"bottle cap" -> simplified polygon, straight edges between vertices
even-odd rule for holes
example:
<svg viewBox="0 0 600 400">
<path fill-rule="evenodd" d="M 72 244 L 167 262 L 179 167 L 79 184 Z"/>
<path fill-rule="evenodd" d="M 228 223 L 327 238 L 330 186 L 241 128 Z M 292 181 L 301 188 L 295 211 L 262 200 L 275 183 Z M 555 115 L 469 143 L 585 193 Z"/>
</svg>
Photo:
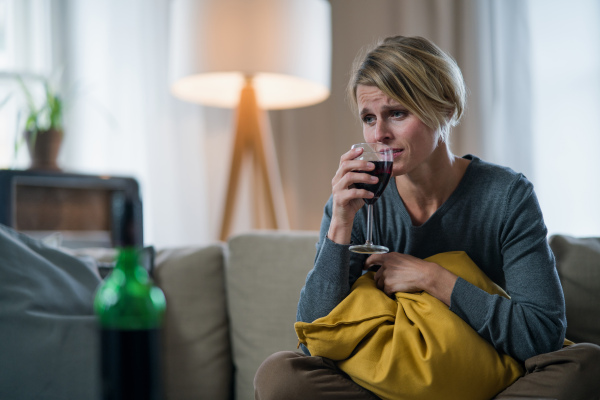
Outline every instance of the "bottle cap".
<svg viewBox="0 0 600 400">
<path fill-rule="evenodd" d="M 112 225 L 113 235 L 113 245 L 116 247 L 142 247 L 141 234 L 136 223 L 139 219 L 138 217 L 141 212 L 140 207 L 137 207 L 132 200 L 128 198 L 124 192 L 118 191 L 113 193 L 112 203 L 113 227 Z"/>
</svg>

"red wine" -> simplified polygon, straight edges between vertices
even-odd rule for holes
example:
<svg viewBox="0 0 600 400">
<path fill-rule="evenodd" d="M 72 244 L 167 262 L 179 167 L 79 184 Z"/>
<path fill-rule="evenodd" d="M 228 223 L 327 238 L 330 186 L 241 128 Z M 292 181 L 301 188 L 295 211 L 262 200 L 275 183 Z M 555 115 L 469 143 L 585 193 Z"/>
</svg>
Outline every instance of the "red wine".
<svg viewBox="0 0 600 400">
<path fill-rule="evenodd" d="M 103 399 L 109 400 L 157 400 L 163 398 L 161 377 L 160 346 L 159 329 L 122 330 L 112 329 L 101 329 L 102 354 L 102 373 Z"/>
<path fill-rule="evenodd" d="M 379 181 L 375 184 L 355 183 L 355 187 L 359 189 L 364 189 L 373 192 L 375 196 L 369 199 L 365 198 L 364 201 L 368 204 L 373 204 L 380 197 L 388 183 L 390 179 L 393 165 L 393 161 L 370 161 L 375 165 L 375 169 L 371 171 L 358 171 L 365 173 L 378 177 Z"/>
</svg>

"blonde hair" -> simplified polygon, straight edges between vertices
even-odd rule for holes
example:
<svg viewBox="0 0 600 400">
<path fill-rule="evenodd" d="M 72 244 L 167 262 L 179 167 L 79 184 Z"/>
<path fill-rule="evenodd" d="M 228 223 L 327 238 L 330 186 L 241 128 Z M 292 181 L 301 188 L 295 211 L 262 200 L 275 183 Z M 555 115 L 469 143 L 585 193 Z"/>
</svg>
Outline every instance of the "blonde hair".
<svg viewBox="0 0 600 400">
<path fill-rule="evenodd" d="M 358 85 L 375 86 L 389 97 L 397 101 L 413 113 L 425 124 L 432 129 L 439 130 L 443 140 L 447 141 L 450 127 L 457 125 L 464 112 L 466 101 L 466 90 L 462 73 L 454 60 L 429 40 L 421 37 L 394 36 L 385 39 L 363 57 L 356 58 L 348 86 L 348 92 L 356 109 L 357 103 L 356 92 Z"/>
</svg>

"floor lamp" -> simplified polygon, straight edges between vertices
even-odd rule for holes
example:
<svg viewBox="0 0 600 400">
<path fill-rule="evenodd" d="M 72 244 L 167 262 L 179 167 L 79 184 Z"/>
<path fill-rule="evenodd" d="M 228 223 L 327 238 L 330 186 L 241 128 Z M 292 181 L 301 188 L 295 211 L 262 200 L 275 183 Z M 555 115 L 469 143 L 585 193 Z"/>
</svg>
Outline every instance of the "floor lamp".
<svg viewBox="0 0 600 400">
<path fill-rule="evenodd" d="M 226 240 L 230 233 L 243 162 L 249 154 L 253 159 L 253 178 L 261 184 L 254 187 L 255 197 L 265 210 L 266 228 L 280 229 L 288 227 L 277 161 L 265 111 L 301 107 L 319 103 L 330 95 L 330 62 L 331 42 L 329 1 L 323 0 L 174 0 L 171 4 L 170 71 L 172 78 L 171 92 L 180 99 L 214 107 L 236 108 L 235 137 L 219 239 Z"/>
</svg>

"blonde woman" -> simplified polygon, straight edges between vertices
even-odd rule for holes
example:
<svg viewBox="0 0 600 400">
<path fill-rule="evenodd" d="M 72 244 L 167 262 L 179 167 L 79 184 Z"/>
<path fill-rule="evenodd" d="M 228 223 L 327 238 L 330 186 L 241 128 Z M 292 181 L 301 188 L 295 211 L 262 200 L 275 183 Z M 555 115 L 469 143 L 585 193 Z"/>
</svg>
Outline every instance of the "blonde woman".
<svg viewBox="0 0 600 400">
<path fill-rule="evenodd" d="M 532 184 L 522 175 L 507 168 L 489 163 L 473 155 L 457 156 L 450 151 L 448 140 L 451 128 L 458 123 L 464 111 L 466 92 L 461 72 L 452 58 L 425 38 L 397 36 L 386 39 L 356 63 L 349 85 L 349 92 L 361 120 L 365 142 L 383 142 L 394 149 L 393 177 L 375 207 L 373 241 L 389 248 L 391 253 L 367 256 L 351 253 L 348 248 L 353 243 L 365 243 L 366 219 L 362 200 L 373 193 L 355 188 L 356 182 L 370 183 L 371 175 L 358 172 L 372 170 L 373 164 L 356 159 L 360 151 L 350 150 L 341 156 L 339 167 L 332 181 L 332 194 L 325 207 L 315 263 L 301 292 L 297 315 L 298 321 L 311 322 L 330 313 L 348 294 L 353 283 L 371 266 L 380 266 L 375 275 L 376 286 L 386 293 L 425 291 L 445 304 L 499 352 L 508 354 L 525 365 L 526 373 L 496 398 L 527 397 L 566 399 L 592 399 L 600 393 L 600 347 L 592 344 L 579 344 L 562 349 L 566 326 L 564 299 L 553 256 L 547 242 L 547 231 Z M 258 370 L 255 381 L 257 399 L 376 399 L 375 395 L 355 383 L 330 360 L 311 356 L 304 346 L 304 353 L 282 352 L 269 357 Z M 487 276 L 510 295 L 510 299 L 491 295 L 434 263 L 423 261 L 430 255 L 462 249 Z"/>
</svg>

